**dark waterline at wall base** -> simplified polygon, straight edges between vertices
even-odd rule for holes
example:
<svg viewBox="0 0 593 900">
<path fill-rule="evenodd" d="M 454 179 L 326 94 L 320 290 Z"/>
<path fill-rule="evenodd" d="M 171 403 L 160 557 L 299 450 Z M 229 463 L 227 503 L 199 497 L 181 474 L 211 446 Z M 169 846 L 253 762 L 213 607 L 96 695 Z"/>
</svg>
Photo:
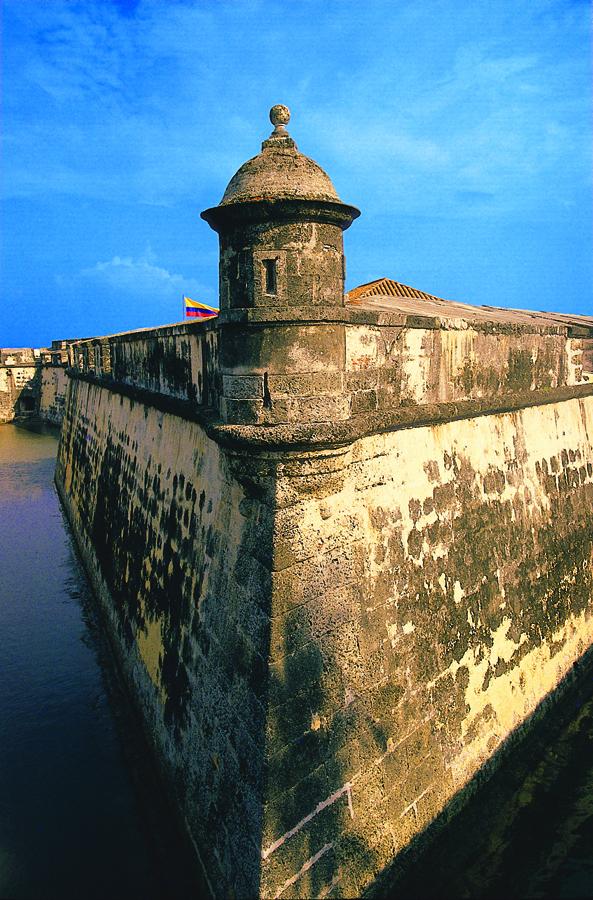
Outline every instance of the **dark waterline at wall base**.
<svg viewBox="0 0 593 900">
<path fill-rule="evenodd" d="M 75 554 L 53 484 L 57 431 L 40 423 L 28 422 L 26 430 L 9 424 L 0 430 L 0 617 L 2 621 L 3 649 L 0 662 L 0 897 L 29 898 L 178 897 L 199 896 L 195 875 L 140 733 L 117 676 L 82 568 Z"/>
</svg>

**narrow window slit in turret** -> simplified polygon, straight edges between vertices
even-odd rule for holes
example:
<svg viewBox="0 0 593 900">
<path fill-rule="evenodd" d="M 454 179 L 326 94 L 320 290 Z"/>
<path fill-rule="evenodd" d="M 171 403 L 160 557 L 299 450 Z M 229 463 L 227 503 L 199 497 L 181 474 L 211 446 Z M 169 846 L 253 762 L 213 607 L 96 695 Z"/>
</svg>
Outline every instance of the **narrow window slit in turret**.
<svg viewBox="0 0 593 900">
<path fill-rule="evenodd" d="M 275 295 L 277 292 L 277 282 L 276 259 L 264 259 L 263 263 L 265 271 L 265 293 Z"/>
<path fill-rule="evenodd" d="M 268 378 L 268 372 L 264 372 L 263 377 L 263 404 L 264 408 L 272 408 L 272 399 L 271 394 L 269 389 Z"/>
</svg>

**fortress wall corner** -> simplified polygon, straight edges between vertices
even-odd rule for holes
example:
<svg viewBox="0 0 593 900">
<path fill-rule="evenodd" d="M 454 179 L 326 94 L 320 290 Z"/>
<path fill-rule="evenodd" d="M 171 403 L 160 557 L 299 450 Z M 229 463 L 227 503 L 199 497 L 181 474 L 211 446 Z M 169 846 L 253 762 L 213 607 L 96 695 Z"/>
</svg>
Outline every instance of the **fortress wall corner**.
<svg viewBox="0 0 593 900">
<path fill-rule="evenodd" d="M 593 398 L 588 397 L 362 437 L 341 453 L 291 464 L 280 479 L 277 492 L 287 501 L 276 513 L 273 578 L 268 766 L 276 793 L 266 803 L 263 830 L 263 896 L 274 896 L 285 885 L 289 896 L 321 896 L 332 885 L 345 896 L 358 896 L 473 780 L 546 702 L 593 643 Z"/>
<path fill-rule="evenodd" d="M 593 643 L 593 391 L 589 385 L 560 384 L 445 401 L 429 390 L 414 404 L 395 394 L 383 410 L 359 411 L 347 398 L 347 418 L 335 418 L 326 397 L 343 394 L 358 357 L 347 348 L 367 345 L 369 322 L 351 322 L 342 310 L 331 323 L 224 322 L 198 333 L 184 325 L 74 344 L 56 480 L 87 569 L 101 602 L 117 657 L 215 896 L 233 888 L 238 897 L 321 896 L 330 889 L 357 896 L 462 796 L 552 695 Z M 271 411 L 283 391 L 277 419 L 227 422 L 222 414 L 230 392 L 258 391 L 266 372 Z M 322 366 L 326 342 L 337 362 L 335 368 Z M 359 365 L 359 378 L 374 377 L 372 367 Z M 421 328 L 408 331 L 422 349 Z M 278 327 L 286 340 L 274 343 Z"/>
</svg>

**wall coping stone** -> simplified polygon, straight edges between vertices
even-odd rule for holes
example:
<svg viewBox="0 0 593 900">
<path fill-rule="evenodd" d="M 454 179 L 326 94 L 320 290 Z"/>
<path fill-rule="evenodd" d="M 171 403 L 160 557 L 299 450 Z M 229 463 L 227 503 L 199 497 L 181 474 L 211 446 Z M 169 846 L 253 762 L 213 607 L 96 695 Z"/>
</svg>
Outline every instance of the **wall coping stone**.
<svg viewBox="0 0 593 900">
<path fill-rule="evenodd" d="M 153 337 L 163 337 L 190 334 L 198 334 L 213 330 L 217 319 L 204 321 L 190 321 L 140 329 L 130 331 L 84 338 L 69 342 L 74 346 L 85 344 L 93 344 L 110 341 L 125 342 L 138 341 Z"/>
<path fill-rule="evenodd" d="M 589 337 L 589 330 L 583 327 L 560 324 L 554 325 L 507 323 L 492 320 L 472 321 L 459 317 L 453 318 L 415 315 L 398 312 L 378 311 L 346 306 L 342 307 L 327 306 L 319 307 L 302 307 L 254 308 L 241 308 L 224 310 L 215 319 L 205 322 L 187 322 L 140 329 L 132 331 L 85 338 L 72 342 L 74 346 L 108 341 L 125 342 L 141 341 L 145 339 L 189 334 L 198 335 L 217 329 L 222 325 L 245 324 L 255 326 L 279 324 L 346 324 L 384 326 L 433 330 L 468 330 L 496 334 L 530 334 L 561 335 L 573 337 Z"/>
<path fill-rule="evenodd" d="M 253 325 L 323 323 L 360 324 L 438 330 L 471 330 L 499 334 L 524 334 L 528 333 L 578 336 L 576 331 L 588 334 L 587 329 L 562 324 L 552 325 L 513 323 L 506 323 L 495 320 L 474 321 L 460 317 L 453 318 L 417 315 L 398 312 L 378 311 L 354 307 L 319 307 L 305 306 L 307 307 L 251 308 L 241 308 L 224 310 L 217 318 L 219 324 L 244 324 Z"/>
</svg>

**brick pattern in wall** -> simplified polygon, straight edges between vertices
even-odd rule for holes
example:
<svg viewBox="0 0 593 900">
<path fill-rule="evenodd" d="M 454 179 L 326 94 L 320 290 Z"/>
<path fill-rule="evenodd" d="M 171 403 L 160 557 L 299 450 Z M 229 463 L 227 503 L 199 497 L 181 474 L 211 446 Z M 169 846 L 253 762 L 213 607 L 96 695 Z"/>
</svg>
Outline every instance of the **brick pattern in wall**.
<svg viewBox="0 0 593 900">
<path fill-rule="evenodd" d="M 593 402 L 589 399 L 366 438 L 344 454 L 339 466 L 320 459 L 314 478 L 285 477 L 284 496 L 293 498 L 278 514 L 276 528 L 268 756 L 271 788 L 265 814 L 263 837 L 264 896 L 319 897 L 333 885 L 332 896 L 356 896 L 421 832 L 548 694 L 593 641 L 591 601 L 593 594 L 593 429 Z"/>
</svg>

